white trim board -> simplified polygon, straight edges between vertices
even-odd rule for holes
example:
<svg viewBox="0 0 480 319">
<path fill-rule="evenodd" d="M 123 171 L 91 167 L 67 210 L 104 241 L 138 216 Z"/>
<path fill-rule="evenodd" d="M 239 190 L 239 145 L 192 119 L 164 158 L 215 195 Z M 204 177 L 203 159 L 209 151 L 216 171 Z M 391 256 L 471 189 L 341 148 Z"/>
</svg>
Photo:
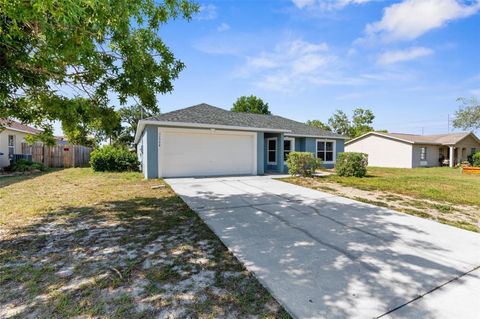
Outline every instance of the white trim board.
<svg viewBox="0 0 480 319">
<path fill-rule="evenodd" d="M 335 164 L 336 162 L 336 140 L 322 139 L 316 139 L 315 144 L 315 157 L 318 158 L 318 142 L 331 142 L 333 143 L 332 147 L 333 147 L 332 153 L 333 151 L 332 157 L 332 161 L 322 161 L 322 163 L 327 164 Z M 325 148 L 324 152 L 326 152 L 326 148 Z M 326 147 L 326 145 L 324 146 Z"/>
<path fill-rule="evenodd" d="M 267 143 L 267 164 L 270 165 L 277 165 L 278 147 L 278 141 L 277 137 L 271 137 L 266 139 Z M 275 156 L 275 160 L 274 162 L 270 162 L 269 159 L 269 154 L 271 150 L 270 150 L 269 146 L 269 142 L 270 140 L 274 140 L 275 142 L 275 150 L 274 148 Z M 283 157 L 283 154 L 282 155 Z"/>
</svg>

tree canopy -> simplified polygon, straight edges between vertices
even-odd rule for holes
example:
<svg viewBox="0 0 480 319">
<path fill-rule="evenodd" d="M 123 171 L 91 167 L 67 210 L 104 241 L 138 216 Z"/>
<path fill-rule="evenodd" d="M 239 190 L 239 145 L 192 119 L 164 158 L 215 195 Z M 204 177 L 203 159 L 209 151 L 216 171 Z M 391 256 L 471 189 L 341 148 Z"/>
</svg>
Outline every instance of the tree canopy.
<svg viewBox="0 0 480 319">
<path fill-rule="evenodd" d="M 156 95 L 173 91 L 172 82 L 186 66 L 176 58 L 158 34 L 161 26 L 172 19 L 181 18 L 189 20 L 198 9 L 198 5 L 188 0 L 165 0 L 161 1 L 139 0 L 104 1 L 78 0 L 36 1 L 1 0 L 0 8 L 0 118 L 16 118 L 23 122 L 39 125 L 46 128 L 51 120 L 60 120 L 67 131 L 67 135 L 75 135 L 74 131 L 84 129 L 81 122 L 71 123 L 74 119 L 87 116 L 86 112 L 93 112 L 104 125 L 106 117 L 112 122 L 113 99 L 118 100 L 119 104 L 124 104 L 133 99 L 149 110 L 157 113 Z M 71 118 L 75 110 L 80 112 Z"/>
<path fill-rule="evenodd" d="M 453 121 L 453 127 L 458 128 L 465 130 L 476 130 L 480 129 L 480 102 L 475 98 L 473 97 L 469 99 L 462 98 L 456 99 L 460 104 L 459 110 L 455 113 L 455 117 Z"/>
<path fill-rule="evenodd" d="M 118 111 L 121 122 L 121 126 L 116 130 L 112 139 L 113 144 L 120 145 L 133 146 L 134 139 L 137 129 L 138 121 L 144 118 L 150 117 L 154 115 L 151 111 L 143 109 L 140 105 L 133 105 L 135 106 L 123 107 Z"/>
<path fill-rule="evenodd" d="M 368 109 L 356 108 L 353 112 L 351 120 L 346 113 L 341 110 L 336 110 L 334 114 L 328 119 L 328 125 L 318 120 L 310 120 L 305 123 L 308 125 L 314 126 L 316 127 L 352 138 L 359 136 L 368 132 L 373 131 L 372 123 L 375 117 L 372 111 Z"/>
<path fill-rule="evenodd" d="M 241 112 L 261 114 L 270 114 L 268 103 L 265 103 L 262 99 L 252 95 L 250 96 L 243 96 L 239 97 L 233 105 L 231 111 L 236 112 Z"/>
<path fill-rule="evenodd" d="M 327 124 L 326 124 L 319 120 L 308 120 L 306 123 L 307 125 L 315 127 L 322 129 L 326 131 L 332 131 L 332 128 Z"/>
</svg>

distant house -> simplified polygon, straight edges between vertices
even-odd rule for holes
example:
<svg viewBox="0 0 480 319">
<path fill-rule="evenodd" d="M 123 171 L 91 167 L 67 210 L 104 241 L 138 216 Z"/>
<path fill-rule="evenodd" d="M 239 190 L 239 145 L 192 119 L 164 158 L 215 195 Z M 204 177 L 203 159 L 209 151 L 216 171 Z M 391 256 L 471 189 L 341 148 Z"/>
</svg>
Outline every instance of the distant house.
<svg viewBox="0 0 480 319">
<path fill-rule="evenodd" d="M 25 137 L 29 134 L 36 135 L 42 131 L 31 127 L 12 120 L 0 122 L 0 126 L 4 126 L 4 129 L 0 131 L 0 168 L 6 167 L 10 165 L 11 160 L 13 159 L 15 154 L 22 154 L 22 145 L 25 141 Z"/>
<path fill-rule="evenodd" d="M 468 156 L 480 150 L 480 141 L 474 133 L 464 132 L 434 135 L 419 135 L 395 133 L 389 133 L 371 132 L 346 142 L 345 147 L 345 152 L 359 152 L 368 153 L 369 166 L 406 168 L 427 167 L 446 165 L 453 166 L 463 161 L 467 161 Z"/>
<path fill-rule="evenodd" d="M 16 121 L 10 120 L 0 120 L 0 127 L 4 127 L 4 130 L 0 129 L 0 169 L 9 166 L 14 157 L 23 155 L 22 143 L 26 143 L 25 139 L 27 135 L 34 135 L 38 134 L 43 131 L 26 125 Z M 58 145 L 62 145 L 66 144 L 66 139 L 63 137 L 56 137 Z"/>
<path fill-rule="evenodd" d="M 279 116 L 258 114 L 232 112 L 206 104 L 201 104 L 139 121 L 135 138 L 139 158 L 145 178 L 193 176 L 239 175 L 255 175 L 267 172 L 286 172 L 285 159 L 289 152 L 296 151 L 311 152 L 328 167 L 334 167 L 338 151 L 342 152 L 346 137 Z"/>
</svg>

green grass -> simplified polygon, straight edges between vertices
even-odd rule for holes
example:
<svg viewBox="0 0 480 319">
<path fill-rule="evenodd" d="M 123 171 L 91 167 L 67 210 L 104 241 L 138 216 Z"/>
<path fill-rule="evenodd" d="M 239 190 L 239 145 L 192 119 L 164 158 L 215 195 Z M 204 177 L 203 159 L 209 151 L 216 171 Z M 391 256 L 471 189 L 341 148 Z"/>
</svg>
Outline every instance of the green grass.
<svg viewBox="0 0 480 319">
<path fill-rule="evenodd" d="M 37 318 L 99 317 L 104 318 L 154 318 L 166 307 L 186 309 L 185 317 L 200 318 L 220 317 L 227 313 L 237 313 L 239 317 L 288 318 L 288 314 L 230 252 L 202 221 L 168 186 L 152 190 L 153 185 L 163 184 L 162 180 L 145 180 L 141 173 L 97 173 L 85 168 L 54 170 L 30 176 L 0 177 L 0 283 L 0 318 L 5 317 L 6 305 L 26 305 L 19 308 L 16 317 L 22 318 L 32 313 Z M 222 279 L 224 272 L 239 273 L 238 277 L 224 278 L 222 296 L 211 294 L 211 298 L 206 300 L 200 297 L 220 286 L 213 280 L 205 287 L 193 280 L 193 276 L 207 270 Z M 174 302 L 190 290 L 195 298 L 179 303 Z M 71 274 L 61 276 L 56 273 L 64 269 L 71 269 Z M 197 256 L 207 260 L 204 265 L 195 262 Z M 184 280 L 192 280 L 188 286 L 180 285 Z M 137 308 L 140 301 L 148 308 Z M 148 259 L 150 267 L 143 266 Z M 208 243 L 205 247 L 198 242 Z"/>
<path fill-rule="evenodd" d="M 363 178 L 349 177 L 342 177 L 335 175 L 321 177 L 324 181 L 336 182 L 342 185 L 370 191 L 378 190 L 407 195 L 420 198 L 456 204 L 475 205 L 480 206 L 480 176 L 462 174 L 461 170 L 444 167 L 432 168 L 403 169 L 387 168 L 377 168 L 369 167 L 367 177 Z"/>
</svg>

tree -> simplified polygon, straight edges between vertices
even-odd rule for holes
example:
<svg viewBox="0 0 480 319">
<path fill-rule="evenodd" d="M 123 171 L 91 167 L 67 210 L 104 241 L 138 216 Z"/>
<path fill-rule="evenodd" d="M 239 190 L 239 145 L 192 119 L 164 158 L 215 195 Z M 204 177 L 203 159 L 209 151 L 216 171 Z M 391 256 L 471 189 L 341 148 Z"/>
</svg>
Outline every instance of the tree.
<svg viewBox="0 0 480 319">
<path fill-rule="evenodd" d="M 357 137 L 374 130 L 372 126 L 375 116 L 371 110 L 360 108 L 354 110 L 352 121 L 352 137 Z"/>
<path fill-rule="evenodd" d="M 85 98 L 76 98 L 72 99 L 62 98 L 57 102 L 61 105 L 63 100 L 65 102 L 62 106 L 56 107 L 57 111 L 53 114 L 62 119 L 61 125 L 64 133 L 70 143 L 80 145 L 92 146 L 96 145 L 101 141 L 111 137 L 120 125 L 120 117 L 112 107 L 101 107 L 90 100 Z"/>
<path fill-rule="evenodd" d="M 328 119 L 328 123 L 332 130 L 335 133 L 351 137 L 352 131 L 352 127 L 350 121 L 348 117 L 344 112 L 340 110 L 336 110 L 334 114 Z"/>
<path fill-rule="evenodd" d="M 462 98 L 458 98 L 457 101 L 461 104 L 459 108 L 455 114 L 455 117 L 453 121 L 453 127 L 458 128 L 465 130 L 472 130 L 474 131 L 480 129 L 480 102 L 475 98 L 473 97 L 469 99 Z"/>
<path fill-rule="evenodd" d="M 331 127 L 328 125 L 324 123 L 319 120 L 308 120 L 306 123 L 307 125 L 319 128 L 326 131 L 332 131 Z"/>
<path fill-rule="evenodd" d="M 133 106 L 121 108 L 118 112 L 122 123 L 121 127 L 116 132 L 113 143 L 114 145 L 118 145 L 133 146 L 134 138 L 136 133 L 138 121 L 144 118 L 150 117 L 154 115 L 151 111 L 143 109 L 138 105 Z"/>
<path fill-rule="evenodd" d="M 328 119 L 328 123 L 332 131 L 338 134 L 344 135 L 349 137 L 354 138 L 366 133 L 370 132 L 374 130 L 372 125 L 375 117 L 372 111 L 367 109 L 357 108 L 353 111 L 353 115 L 351 121 L 348 117 L 346 113 L 340 110 L 336 110 L 334 114 Z"/>
<path fill-rule="evenodd" d="M 60 107 L 75 108 L 77 97 L 90 99 L 90 110 L 105 117 L 113 114 L 112 96 L 124 105 L 129 99 L 137 100 L 147 109 L 157 112 L 156 95 L 171 92 L 173 88 L 172 82 L 186 66 L 176 58 L 159 36 L 160 27 L 172 19 L 180 18 L 189 19 L 200 7 L 189 0 L 166 0 L 160 1 L 140 0 L 106 1 L 76 0 L 78 1 L 59 0 L 55 1 L 0 1 L 0 118 L 16 118 L 20 121 L 46 127 L 51 120 L 67 121 L 65 128 L 71 128 L 71 120 L 62 116 L 71 114 L 61 111 Z"/>
<path fill-rule="evenodd" d="M 233 105 L 231 111 L 236 112 L 241 112 L 261 114 L 270 114 L 268 103 L 265 103 L 262 99 L 252 95 L 250 96 L 245 96 L 239 97 Z"/>
</svg>

